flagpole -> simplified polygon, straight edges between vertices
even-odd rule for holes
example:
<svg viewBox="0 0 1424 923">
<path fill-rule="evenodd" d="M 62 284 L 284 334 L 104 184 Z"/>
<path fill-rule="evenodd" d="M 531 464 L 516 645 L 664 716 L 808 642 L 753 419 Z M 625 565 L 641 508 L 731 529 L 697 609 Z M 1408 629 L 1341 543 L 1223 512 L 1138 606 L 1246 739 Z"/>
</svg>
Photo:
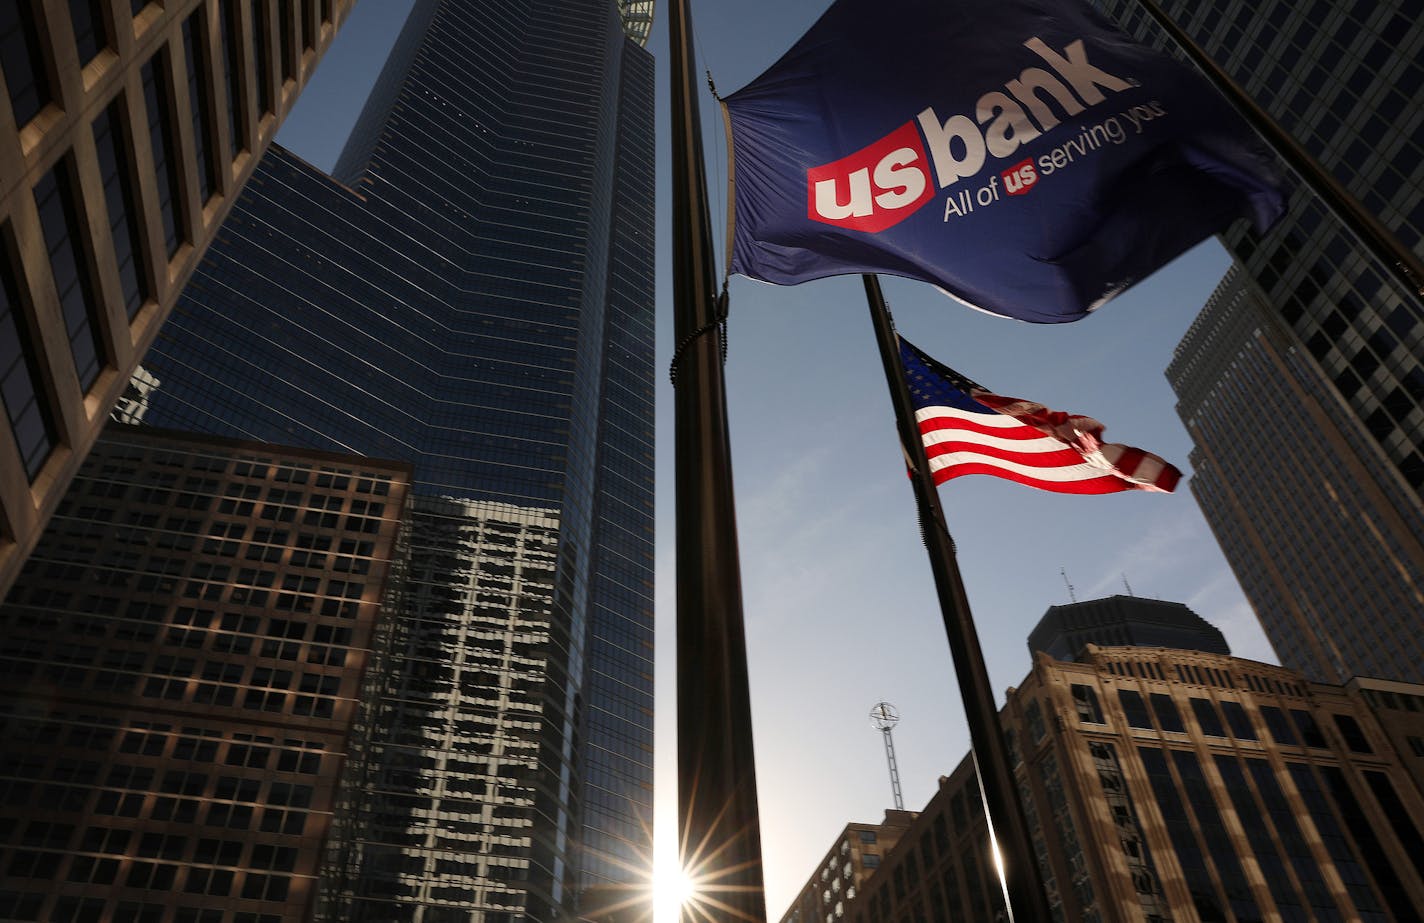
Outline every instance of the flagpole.
<svg viewBox="0 0 1424 923">
<path fill-rule="evenodd" d="M 672 231 L 675 354 L 672 363 L 675 420 L 677 725 L 678 753 L 679 855 L 683 870 L 694 882 L 695 894 L 681 911 L 684 921 L 733 920 L 761 923 L 766 917 L 743 611 L 723 364 L 725 295 L 718 299 L 692 45 L 689 0 L 668 0 L 673 188 Z"/>
<path fill-rule="evenodd" d="M 1417 300 L 1424 301 L 1424 262 L 1413 251 L 1406 247 L 1292 136 L 1287 132 L 1153 0 L 1138 0 L 1139 4 L 1169 36 L 1204 76 L 1231 104 L 1257 133 L 1288 165 L 1333 214 L 1377 260 L 1384 264 Z"/>
<path fill-rule="evenodd" d="M 896 418 L 897 429 L 911 477 L 924 542 L 928 553 L 966 717 L 990 829 L 1000 851 L 1000 876 L 1011 919 L 1026 923 L 1052 920 L 1031 836 L 1002 731 L 999 715 L 951 538 L 923 446 L 906 384 L 896 333 L 876 275 L 863 274 L 863 282 Z"/>
</svg>

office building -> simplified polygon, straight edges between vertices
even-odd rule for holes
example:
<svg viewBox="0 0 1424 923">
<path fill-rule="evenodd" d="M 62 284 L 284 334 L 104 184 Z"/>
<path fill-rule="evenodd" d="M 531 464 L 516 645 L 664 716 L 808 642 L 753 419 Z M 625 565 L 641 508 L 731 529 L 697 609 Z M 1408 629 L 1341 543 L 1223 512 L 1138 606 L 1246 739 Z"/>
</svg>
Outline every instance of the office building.
<svg viewBox="0 0 1424 923">
<path fill-rule="evenodd" d="M 1375 452 L 1359 450 L 1370 441 L 1359 421 L 1294 335 L 1238 269 L 1230 271 L 1178 347 L 1166 374 L 1179 398 L 1177 408 L 1193 440 L 1191 489 L 1281 661 L 1319 680 L 1342 683 L 1357 675 L 1424 682 L 1424 642 L 1419 633 L 1419 617 L 1424 611 L 1424 517 L 1417 512 L 1417 498 Z"/>
<path fill-rule="evenodd" d="M 0 595 L 7 589 L 178 295 L 350 8 L 351 0 L 9 0 L 0 4 L 0 308 L 0 393 L 7 425 L 0 427 Z"/>
<path fill-rule="evenodd" d="M 816 923 L 824 919 L 835 920 L 843 917 L 847 908 L 854 904 L 864 881 L 878 869 L 883 858 L 893 852 L 901 835 L 916 817 L 914 812 L 888 809 L 881 824 L 852 823 L 847 825 L 834 842 L 812 876 L 781 917 L 781 923 Z"/>
<path fill-rule="evenodd" d="M 1165 647 L 1228 654 L 1230 650 L 1221 631 L 1181 603 L 1130 596 L 1116 596 L 1050 607 L 1028 636 L 1029 655 L 1042 651 L 1059 660 L 1075 660 L 1085 645 Z"/>
<path fill-rule="evenodd" d="M 0 919 L 36 921 L 170 921 L 174 923 L 275 923 L 310 919 L 341 769 L 349 754 L 363 683 L 381 675 L 368 667 L 391 637 L 384 601 L 399 571 L 398 542 L 411 474 L 405 464 L 114 425 L 97 441 L 0 610 Z"/>
<path fill-rule="evenodd" d="M 340 921 L 552 920 L 587 911 L 580 895 L 646 884 L 651 870 L 652 767 L 653 229 L 653 67 L 646 49 L 649 3 L 418 0 L 333 172 L 330 176 L 277 147 L 263 160 L 143 364 L 157 383 L 146 393 L 146 424 L 410 460 L 415 469 L 411 564 L 387 679 L 370 701 L 361 777 L 349 784 L 319 913 Z"/>
<path fill-rule="evenodd" d="M 1246 551 L 1244 536 L 1222 546 L 1241 578 L 1283 661 L 1321 680 L 1368 673 L 1424 680 L 1417 667 L 1400 674 L 1376 658 L 1354 661 L 1322 653 L 1342 639 L 1333 629 L 1346 617 L 1339 611 L 1312 622 L 1312 608 L 1326 608 L 1313 593 L 1320 579 L 1297 580 L 1299 559 L 1274 559 L 1275 549 L 1303 549 L 1317 539 L 1310 503 L 1297 503 L 1295 514 L 1269 520 L 1254 501 L 1268 495 L 1287 497 L 1302 489 L 1349 497 L 1354 472 L 1367 472 L 1370 493 L 1382 494 L 1404 520 L 1416 524 L 1407 559 L 1419 559 L 1418 525 L 1424 516 L 1424 306 L 1360 245 L 1312 192 L 1298 188 L 1280 225 L 1260 238 L 1241 225 L 1223 239 L 1273 318 L 1289 333 L 1275 337 L 1287 360 L 1280 365 L 1278 389 L 1305 387 L 1328 418 L 1343 412 L 1351 421 L 1283 418 L 1264 400 L 1255 405 L 1262 435 L 1284 425 L 1302 437 L 1354 456 L 1347 466 L 1314 468 L 1309 488 L 1283 473 L 1278 446 L 1270 439 L 1235 439 L 1251 422 L 1230 429 L 1192 431 L 1215 484 L 1195 492 L 1219 537 L 1234 523 L 1251 523 L 1261 543 Z M 1424 111 L 1417 102 L 1424 90 L 1424 21 L 1406 0 L 1360 3 L 1343 0 L 1209 0 L 1161 0 L 1161 7 L 1404 246 L 1424 255 Z M 1135 0 L 1096 0 L 1098 6 L 1132 33 L 1161 43 L 1161 32 Z M 1354 619 L 1355 624 L 1385 625 L 1387 635 L 1409 634 L 1421 611 L 1416 603 L 1404 608 L 1371 607 L 1372 617 Z M 1202 335 L 1184 342 L 1174 366 L 1201 371 L 1215 362 Z M 1362 573 L 1343 582 L 1351 596 L 1368 595 L 1372 579 Z M 1341 570 L 1323 549 L 1310 566 L 1326 572 Z M 1416 563 L 1410 576 L 1395 571 L 1383 577 L 1397 588 L 1418 578 Z M 1196 381 L 1195 394 L 1207 395 L 1210 382 Z M 1387 511 L 1371 508 L 1365 515 L 1378 521 Z"/>
<path fill-rule="evenodd" d="M 1424 903 L 1424 805 L 1420 785 L 1424 685 L 1360 680 L 1344 687 L 1310 682 L 1296 671 L 1208 652 L 1090 645 L 1077 662 L 1058 661 L 1041 652 L 1002 712 L 1037 855 L 1056 919 L 1088 921 L 1334 920 L 1419 921 Z M 842 916 L 853 923 L 996 919 L 1003 906 L 971 758 L 966 758 L 909 826 Z M 837 923 L 835 912 L 816 921 Z"/>
</svg>

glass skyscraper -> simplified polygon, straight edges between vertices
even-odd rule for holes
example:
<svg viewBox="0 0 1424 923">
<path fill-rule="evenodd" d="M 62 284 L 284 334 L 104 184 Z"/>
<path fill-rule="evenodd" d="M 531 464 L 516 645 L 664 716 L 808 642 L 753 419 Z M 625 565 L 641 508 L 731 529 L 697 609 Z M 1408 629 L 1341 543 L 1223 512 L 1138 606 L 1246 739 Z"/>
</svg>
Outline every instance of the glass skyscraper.
<svg viewBox="0 0 1424 923">
<path fill-rule="evenodd" d="M 1356 674 L 1420 680 L 1416 643 L 1424 549 L 1424 306 L 1363 248 L 1313 193 L 1301 187 L 1281 224 L 1260 238 L 1241 226 L 1223 237 L 1252 293 L 1217 297 L 1251 303 L 1227 319 L 1228 305 L 1220 302 L 1179 347 L 1170 375 L 1196 446 L 1194 493 L 1283 662 L 1321 680 L 1342 681 Z M 1417 4 L 1399 0 L 1160 0 L 1162 8 L 1404 246 L 1424 255 L 1424 41 Z M 1129 32 L 1160 40 L 1160 33 L 1136 0 L 1095 0 Z M 1365 539 L 1340 555 L 1341 533 L 1322 533 L 1321 523 L 1343 518 Z M 1284 413 L 1267 392 L 1289 393 L 1291 407 L 1317 407 L 1315 415 Z M 1257 309 L 1270 313 L 1275 323 L 1236 330 Z M 1213 328 L 1244 353 L 1225 361 Z M 1309 447 L 1305 456 L 1291 455 L 1291 446 Z M 1377 527 L 1399 518 L 1405 528 Z M 1394 545 L 1388 556 L 1371 549 Z M 1246 382 L 1270 382 L 1254 391 Z"/>
<path fill-rule="evenodd" d="M 496 921 L 561 919 L 590 888 L 646 880 L 651 866 L 652 773 L 653 363 L 653 62 L 645 48 L 650 4 L 594 0 L 418 0 L 331 177 L 277 147 L 259 167 L 144 364 L 160 384 L 147 394 L 146 424 L 412 461 L 415 495 L 407 586 L 380 669 L 371 671 L 324 879 L 321 915 L 332 920 Z"/>
</svg>

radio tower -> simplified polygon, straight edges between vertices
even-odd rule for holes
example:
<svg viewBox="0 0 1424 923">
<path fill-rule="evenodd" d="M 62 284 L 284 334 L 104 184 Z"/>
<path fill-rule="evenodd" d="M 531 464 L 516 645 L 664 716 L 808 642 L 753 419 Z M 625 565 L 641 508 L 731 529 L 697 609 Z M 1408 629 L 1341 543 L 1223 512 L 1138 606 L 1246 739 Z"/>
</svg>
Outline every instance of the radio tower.
<svg viewBox="0 0 1424 923">
<path fill-rule="evenodd" d="M 881 701 L 872 708 L 869 716 L 873 726 L 883 734 L 892 788 L 895 810 L 904 810 L 903 797 L 892 737 L 892 729 L 900 719 L 898 712 L 887 702 Z"/>
</svg>

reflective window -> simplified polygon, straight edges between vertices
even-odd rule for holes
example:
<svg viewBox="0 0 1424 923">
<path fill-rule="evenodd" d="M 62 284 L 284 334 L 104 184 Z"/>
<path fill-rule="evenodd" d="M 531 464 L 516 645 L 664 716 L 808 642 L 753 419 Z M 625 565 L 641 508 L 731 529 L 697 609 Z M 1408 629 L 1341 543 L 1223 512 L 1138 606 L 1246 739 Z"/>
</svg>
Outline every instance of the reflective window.
<svg viewBox="0 0 1424 923">
<path fill-rule="evenodd" d="M 229 156 L 234 158 L 247 147 L 246 111 L 242 102 L 242 66 L 243 60 L 237 38 L 239 34 L 241 6 L 234 0 L 221 0 L 219 7 L 219 40 L 223 69 L 229 141 Z"/>
<path fill-rule="evenodd" d="M 210 82 L 207 64 L 206 18 L 201 6 L 183 24 L 181 29 L 188 80 L 188 91 L 192 120 L 192 129 L 200 202 L 205 204 L 218 189 L 216 168 L 212 154 L 212 141 L 217 135 L 209 96 Z"/>
<path fill-rule="evenodd" d="M 1118 693 L 1120 702 L 1129 727 L 1147 729 L 1153 728 L 1145 703 L 1139 693 L 1132 690 L 1120 689 Z"/>
<path fill-rule="evenodd" d="M 1292 726 L 1282 709 L 1274 706 L 1259 705 L 1259 711 L 1265 722 L 1272 738 L 1277 743 L 1290 746 L 1298 746 L 1299 742 Z"/>
<path fill-rule="evenodd" d="M 1374 752 L 1361 727 L 1354 717 L 1346 714 L 1333 714 L 1333 718 L 1338 729 L 1348 748 L 1353 752 L 1370 754 Z"/>
<path fill-rule="evenodd" d="M 1220 706 L 1230 728 L 1232 735 L 1239 740 L 1254 740 L 1258 739 L 1249 717 L 1241 703 L 1233 700 L 1221 700 Z"/>
<path fill-rule="evenodd" d="M 316 44 L 317 28 L 315 4 L 316 0 L 299 0 L 301 7 L 303 34 L 303 44 L 306 50 L 313 50 Z"/>
<path fill-rule="evenodd" d="M 1323 749 L 1329 747 L 1323 734 L 1312 715 L 1307 711 L 1300 709 L 1291 709 L 1291 715 L 1296 728 L 1305 746 Z"/>
<path fill-rule="evenodd" d="M 1300 897 L 1292 886 L 1286 866 L 1264 821 L 1263 815 L 1252 794 L 1240 765 L 1233 757 L 1217 756 L 1215 762 L 1273 899 L 1280 919 L 1286 923 L 1310 923 L 1312 917 L 1304 909 Z M 1325 919 L 1339 920 L 1339 913 L 1327 913 Z"/>
<path fill-rule="evenodd" d="M 294 57 L 296 53 L 294 29 L 294 12 L 288 5 L 284 5 L 278 12 L 279 42 L 278 54 L 280 75 L 283 82 L 292 79 L 294 68 Z"/>
<path fill-rule="evenodd" d="M 124 119 L 120 101 L 116 100 L 95 118 L 93 128 L 101 178 L 103 182 L 111 235 L 128 317 L 133 318 L 146 300 L 152 296 L 146 259 L 142 254 L 147 241 L 138 220 L 129 149 L 119 131 Z"/>
<path fill-rule="evenodd" d="M 1151 698 L 1151 703 L 1162 731 L 1185 732 L 1185 727 L 1174 701 L 1170 695 L 1161 693 L 1152 693 Z"/>
<path fill-rule="evenodd" d="M 1223 737 L 1227 735 L 1215 708 L 1210 700 L 1194 697 L 1190 699 L 1192 709 L 1203 734 L 1208 736 Z"/>
<path fill-rule="evenodd" d="M 1212 861 L 1215 865 L 1229 905 L 1238 920 L 1259 920 L 1263 919 L 1253 897 L 1231 837 L 1227 831 L 1207 780 L 1194 751 L 1173 750 L 1171 754 L 1182 781 L 1182 788 L 1194 814 L 1197 828 L 1208 849 Z"/>
<path fill-rule="evenodd" d="M 1358 918 L 1369 923 L 1383 923 L 1389 918 L 1383 913 L 1369 876 L 1351 844 L 1314 773 L 1307 764 L 1287 763 L 1290 776 L 1300 794 L 1308 815 L 1344 883 L 1350 899 L 1354 904 Z M 1279 815 L 1291 816 L 1290 806 L 1272 807 L 1272 796 L 1267 794 L 1275 784 L 1276 777 L 1273 769 L 1262 761 L 1247 761 L 1254 777 L 1278 825 L 1278 830 L 1284 832 L 1288 827 Z"/>
<path fill-rule="evenodd" d="M 1411 857 L 1416 869 L 1424 874 L 1424 838 L 1411 819 L 1410 813 L 1399 797 L 1389 777 L 1383 772 L 1376 770 L 1364 771 L 1365 778 L 1407 855 Z"/>
<path fill-rule="evenodd" d="M 4 264 L 0 269 L 0 337 L 0 397 L 3 401 L 8 421 L 30 480 L 34 479 L 52 451 L 56 438 L 52 411 L 44 397 L 39 361 L 32 348 L 32 341 L 21 312 L 15 282 L 18 275 L 8 247 L 8 226 L 0 234 L 0 259 Z"/>
<path fill-rule="evenodd" d="M 87 64 L 101 51 L 111 44 L 108 28 L 104 13 L 102 0 L 69 0 L 70 13 L 81 67 Z"/>
<path fill-rule="evenodd" d="M 1417 911 L 1372 822 L 1359 803 L 1342 770 L 1335 766 L 1321 766 L 1318 770 L 1325 780 L 1325 786 L 1381 892 L 1386 902 L 1400 919 L 1417 919 Z M 1291 764 L 1292 774 L 1298 776 L 1311 771 L 1309 766 Z"/>
<path fill-rule="evenodd" d="M 1140 747 L 1138 751 L 1152 787 L 1159 812 L 1165 824 L 1172 847 L 1182 871 L 1197 914 L 1203 920 L 1227 920 L 1221 899 L 1213 882 L 1204 853 L 1195 834 L 1195 824 L 1187 812 L 1169 769 L 1166 756 L 1162 750 L 1154 747 Z"/>
<path fill-rule="evenodd" d="M 0 4 L 0 64 L 3 68 L 17 126 L 24 126 L 52 99 L 45 54 L 36 25 L 32 0 L 10 0 Z"/>
<path fill-rule="evenodd" d="M 173 97 L 168 79 L 165 52 L 158 52 L 141 68 L 141 75 L 165 241 L 169 260 L 173 257 L 187 236 L 179 215 L 179 191 L 181 187 L 175 156 L 176 147 L 170 113 L 173 109 Z"/>
<path fill-rule="evenodd" d="M 62 161 L 36 184 L 34 192 L 55 285 L 81 389 L 87 391 L 97 377 L 105 362 L 97 304 L 94 295 L 90 261 L 77 210 L 67 161 Z"/>
<path fill-rule="evenodd" d="M 253 4 L 254 43 L 253 42 L 259 110 L 262 115 L 275 112 L 275 106 L 271 74 L 271 63 L 269 57 L 269 32 L 271 22 L 269 8 L 266 2 L 259 0 Z"/>
</svg>

